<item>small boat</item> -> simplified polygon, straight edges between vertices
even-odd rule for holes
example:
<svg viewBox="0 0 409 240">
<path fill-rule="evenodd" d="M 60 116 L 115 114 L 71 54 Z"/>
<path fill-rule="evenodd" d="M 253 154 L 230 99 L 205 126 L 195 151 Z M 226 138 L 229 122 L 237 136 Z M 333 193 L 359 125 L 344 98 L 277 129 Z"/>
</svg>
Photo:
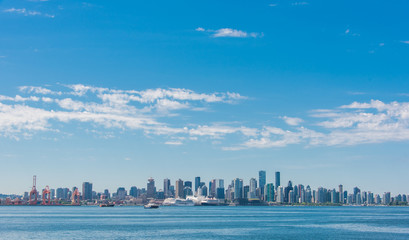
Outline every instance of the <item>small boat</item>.
<svg viewBox="0 0 409 240">
<path fill-rule="evenodd" d="M 159 205 L 154 203 L 149 203 L 143 206 L 145 207 L 143 208 L 148 209 L 159 208 Z"/>
<path fill-rule="evenodd" d="M 103 207 L 113 207 L 116 205 L 112 204 L 101 204 L 98 206 Z"/>
</svg>

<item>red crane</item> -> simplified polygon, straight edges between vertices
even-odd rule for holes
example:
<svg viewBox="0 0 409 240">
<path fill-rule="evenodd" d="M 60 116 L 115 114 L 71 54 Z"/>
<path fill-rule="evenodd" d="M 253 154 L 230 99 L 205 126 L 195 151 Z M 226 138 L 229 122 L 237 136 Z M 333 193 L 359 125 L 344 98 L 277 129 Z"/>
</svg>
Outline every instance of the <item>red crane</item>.
<svg viewBox="0 0 409 240">
<path fill-rule="evenodd" d="M 79 194 L 78 188 L 76 188 L 73 193 L 72 196 L 72 205 L 80 205 L 80 192 Z"/>
<path fill-rule="evenodd" d="M 51 205 L 51 194 L 48 184 L 43 191 L 42 194 L 42 205 Z"/>
<path fill-rule="evenodd" d="M 33 178 L 33 184 L 31 192 L 30 190 L 29 200 L 29 204 L 32 205 L 37 205 L 38 192 L 36 188 L 36 175 L 34 175 Z"/>
</svg>

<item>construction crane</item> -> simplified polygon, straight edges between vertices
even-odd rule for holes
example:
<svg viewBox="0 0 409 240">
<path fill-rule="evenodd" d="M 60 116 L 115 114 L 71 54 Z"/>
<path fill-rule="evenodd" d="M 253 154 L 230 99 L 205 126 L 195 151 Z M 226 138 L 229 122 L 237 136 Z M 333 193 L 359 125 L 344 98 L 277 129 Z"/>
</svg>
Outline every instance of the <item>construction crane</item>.
<svg viewBox="0 0 409 240">
<path fill-rule="evenodd" d="M 37 205 L 38 196 L 38 192 L 36 188 L 36 175 L 34 175 L 33 178 L 33 184 L 31 192 L 30 190 L 29 200 L 29 204 L 32 205 Z"/>
</svg>

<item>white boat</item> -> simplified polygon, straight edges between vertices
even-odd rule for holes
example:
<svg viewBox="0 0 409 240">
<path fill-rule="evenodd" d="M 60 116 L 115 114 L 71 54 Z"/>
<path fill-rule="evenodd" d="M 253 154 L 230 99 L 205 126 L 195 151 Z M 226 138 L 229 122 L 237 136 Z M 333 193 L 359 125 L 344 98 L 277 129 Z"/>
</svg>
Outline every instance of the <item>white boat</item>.
<svg viewBox="0 0 409 240">
<path fill-rule="evenodd" d="M 215 206 L 219 205 L 219 200 L 215 199 L 207 198 L 205 200 L 201 201 L 201 205 L 204 206 Z"/>
<path fill-rule="evenodd" d="M 159 208 L 159 205 L 155 203 L 149 203 L 145 205 L 144 206 L 145 209 L 155 208 Z"/>
</svg>

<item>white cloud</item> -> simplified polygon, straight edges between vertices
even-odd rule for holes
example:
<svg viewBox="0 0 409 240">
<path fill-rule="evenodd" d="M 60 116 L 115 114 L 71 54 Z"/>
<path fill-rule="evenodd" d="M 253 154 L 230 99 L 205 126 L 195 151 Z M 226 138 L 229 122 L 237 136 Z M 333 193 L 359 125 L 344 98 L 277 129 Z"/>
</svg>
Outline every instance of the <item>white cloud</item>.
<svg viewBox="0 0 409 240">
<path fill-rule="evenodd" d="M 299 125 L 304 121 L 300 118 L 292 117 L 283 116 L 285 117 L 282 117 L 282 118 L 288 125 L 295 126 Z"/>
<path fill-rule="evenodd" d="M 246 38 L 250 37 L 252 38 L 263 37 L 263 33 L 257 33 L 253 32 L 249 33 L 244 31 L 230 28 L 222 28 L 217 30 L 213 30 L 209 29 L 207 30 L 203 28 L 200 27 L 195 29 L 195 30 L 201 32 L 206 32 L 211 33 L 211 36 L 215 38 L 225 37 L 240 38 Z"/>
<path fill-rule="evenodd" d="M 166 144 L 180 144 L 186 141 L 195 141 L 201 139 L 216 139 L 223 145 L 222 139 L 229 138 L 234 140 L 232 146 L 220 146 L 226 150 L 236 150 L 252 148 L 274 148 L 297 144 L 308 146 L 342 146 L 393 141 L 409 141 L 409 102 L 392 102 L 386 103 L 379 100 L 372 100 L 368 102 L 355 102 L 332 109 L 319 109 L 311 111 L 308 122 L 311 126 L 297 127 L 303 122 L 302 118 L 285 116 L 281 118 L 291 127 L 291 131 L 273 126 L 264 126 L 260 128 L 246 126 L 241 123 L 220 123 L 205 122 L 200 124 L 185 121 L 192 118 L 183 116 L 179 118 L 175 111 L 196 111 L 205 105 L 208 109 L 212 103 L 230 103 L 239 101 L 247 98 L 237 93 L 199 93 L 192 90 L 182 88 L 135 90 L 120 90 L 95 87 L 78 84 L 69 86 L 67 91 L 57 92 L 47 88 L 27 86 L 19 88 L 25 95 L 8 96 L 0 95 L 0 135 L 16 139 L 20 137 L 29 138 L 39 131 L 51 131 L 58 134 L 59 126 L 73 122 L 87 123 L 99 130 L 99 135 L 112 137 L 114 130 L 140 131 L 146 135 L 170 137 Z M 43 95 L 38 98 L 37 94 Z"/>
<path fill-rule="evenodd" d="M 401 41 L 401 43 L 408 44 L 409 44 L 409 41 Z"/>
<path fill-rule="evenodd" d="M 204 28 L 200 27 L 199 27 L 194 30 L 196 31 L 203 32 L 206 30 Z"/>
<path fill-rule="evenodd" d="M 28 10 L 25 8 L 19 8 L 21 9 L 13 8 L 9 8 L 11 9 L 7 9 L 3 10 L 3 12 L 10 13 L 20 14 L 26 16 L 43 16 L 51 18 L 54 18 L 54 15 L 46 14 L 44 14 L 38 11 L 32 10 Z"/>
<path fill-rule="evenodd" d="M 274 7 L 278 6 L 278 4 L 269 4 L 270 7 Z"/>
<path fill-rule="evenodd" d="M 60 92 L 56 92 L 46 88 L 35 86 L 22 86 L 18 89 L 22 92 L 31 93 L 47 95 L 55 94 L 59 95 L 63 94 Z"/>
<path fill-rule="evenodd" d="M 180 145 L 184 144 L 180 141 L 168 141 L 166 142 L 165 143 L 165 144 L 170 145 Z"/>
<path fill-rule="evenodd" d="M 248 37 L 248 33 L 243 31 L 229 28 L 221 28 L 223 29 L 216 30 L 214 34 L 213 33 L 213 37 L 234 37 L 243 38 Z"/>
</svg>

